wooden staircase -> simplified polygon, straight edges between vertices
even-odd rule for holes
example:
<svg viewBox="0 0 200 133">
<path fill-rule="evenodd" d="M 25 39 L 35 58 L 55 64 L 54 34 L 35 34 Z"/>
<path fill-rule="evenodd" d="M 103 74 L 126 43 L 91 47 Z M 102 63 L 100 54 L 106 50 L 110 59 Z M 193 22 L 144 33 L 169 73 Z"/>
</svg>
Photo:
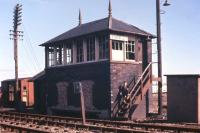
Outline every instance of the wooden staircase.
<svg viewBox="0 0 200 133">
<path fill-rule="evenodd" d="M 115 112 L 115 117 L 118 118 L 127 118 L 135 111 L 131 109 L 134 105 L 135 110 L 137 107 L 143 99 L 149 88 L 151 88 L 152 82 L 152 63 L 149 63 L 149 64 L 146 68 L 143 73 L 137 81 L 135 84 L 134 79 L 132 79 L 128 85 L 129 90 L 129 94 L 127 98 L 122 98 L 118 104 L 118 107 L 116 111 Z"/>
</svg>

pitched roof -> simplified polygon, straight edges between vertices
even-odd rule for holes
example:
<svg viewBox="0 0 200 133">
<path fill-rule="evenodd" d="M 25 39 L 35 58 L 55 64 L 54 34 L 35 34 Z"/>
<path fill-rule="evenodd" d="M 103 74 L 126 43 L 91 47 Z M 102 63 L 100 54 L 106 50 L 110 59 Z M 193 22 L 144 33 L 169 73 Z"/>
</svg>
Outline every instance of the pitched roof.
<svg viewBox="0 0 200 133">
<path fill-rule="evenodd" d="M 91 33 L 107 30 L 116 31 L 121 32 L 134 34 L 148 36 L 154 37 L 156 36 L 143 30 L 137 27 L 126 23 L 120 20 L 116 19 L 112 17 L 111 18 L 107 17 L 108 18 L 105 18 L 98 20 L 83 24 L 80 25 L 68 31 L 63 33 L 64 34 L 59 35 L 56 37 L 40 45 L 43 46 L 44 46 L 52 43 L 69 39 L 80 36 L 85 35 Z"/>
</svg>

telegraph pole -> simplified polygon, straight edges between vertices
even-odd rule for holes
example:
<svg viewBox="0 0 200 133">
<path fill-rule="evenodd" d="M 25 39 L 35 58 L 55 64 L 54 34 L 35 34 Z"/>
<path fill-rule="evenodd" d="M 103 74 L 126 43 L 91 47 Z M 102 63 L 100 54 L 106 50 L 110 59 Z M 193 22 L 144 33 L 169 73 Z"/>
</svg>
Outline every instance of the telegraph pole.
<svg viewBox="0 0 200 133">
<path fill-rule="evenodd" d="M 17 4 L 14 9 L 13 24 L 14 24 L 13 26 L 13 30 L 10 30 L 11 34 L 9 34 L 13 37 L 10 39 L 14 40 L 14 53 L 15 69 L 15 94 L 16 104 L 19 103 L 20 98 L 19 97 L 20 90 L 19 89 L 18 74 L 18 40 L 21 35 L 21 37 L 24 36 L 20 34 L 24 32 L 18 30 L 18 26 L 21 25 L 22 18 L 21 20 L 22 15 L 21 17 L 22 11 L 22 5 L 18 4 Z"/>
</svg>

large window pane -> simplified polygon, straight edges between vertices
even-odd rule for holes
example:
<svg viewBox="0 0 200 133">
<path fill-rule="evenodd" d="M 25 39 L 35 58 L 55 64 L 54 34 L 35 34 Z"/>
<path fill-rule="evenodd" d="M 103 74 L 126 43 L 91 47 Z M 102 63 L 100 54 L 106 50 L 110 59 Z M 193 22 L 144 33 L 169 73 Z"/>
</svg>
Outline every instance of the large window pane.
<svg viewBox="0 0 200 133">
<path fill-rule="evenodd" d="M 100 36 L 99 37 L 99 59 L 107 59 L 108 57 L 108 40 L 106 36 L 104 35 Z"/>
<path fill-rule="evenodd" d="M 95 60 L 95 37 L 91 37 L 86 39 L 87 49 L 87 61 L 90 61 Z"/>
<path fill-rule="evenodd" d="M 48 47 L 48 55 L 49 59 L 48 62 L 49 66 L 53 66 L 54 64 L 54 48 L 52 47 Z"/>
<path fill-rule="evenodd" d="M 83 51 L 83 41 L 82 40 L 78 40 L 77 43 L 77 62 L 83 62 L 84 58 Z"/>
<path fill-rule="evenodd" d="M 121 41 L 112 40 L 112 49 L 115 50 L 122 50 L 122 48 L 123 42 Z"/>
<path fill-rule="evenodd" d="M 55 54 L 55 65 L 61 65 L 62 63 L 62 56 L 63 50 L 63 46 L 57 46 L 57 48 L 56 46 L 54 50 Z"/>
<path fill-rule="evenodd" d="M 73 58 L 72 49 L 72 45 L 73 44 L 69 43 L 64 46 L 65 48 L 65 52 L 63 53 L 67 54 L 63 56 L 65 56 L 65 61 L 63 61 L 67 64 L 71 64 L 72 62 L 72 56 Z"/>
</svg>

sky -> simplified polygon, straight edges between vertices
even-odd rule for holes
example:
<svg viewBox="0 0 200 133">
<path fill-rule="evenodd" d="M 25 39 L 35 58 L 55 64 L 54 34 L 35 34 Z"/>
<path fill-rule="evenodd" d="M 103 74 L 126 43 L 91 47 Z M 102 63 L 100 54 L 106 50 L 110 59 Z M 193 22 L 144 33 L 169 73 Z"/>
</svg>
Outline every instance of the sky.
<svg viewBox="0 0 200 133">
<path fill-rule="evenodd" d="M 13 14 L 14 6 L 18 3 L 23 5 L 22 14 L 22 25 L 18 28 L 24 32 L 23 35 L 24 35 L 23 40 L 19 40 L 19 77 L 31 77 L 44 69 L 44 48 L 38 45 L 78 25 L 78 13 L 80 8 L 82 13 L 83 23 L 88 22 L 107 17 L 108 15 L 108 0 L 0 0 L 0 76 L 0 81 L 8 79 L 14 78 L 14 69 L 13 46 L 13 40 L 10 41 L 9 30 L 12 30 L 13 22 Z M 200 31 L 199 27 L 200 21 L 200 0 L 168 0 L 171 5 L 168 7 L 161 6 L 162 13 L 165 12 L 164 14 L 161 14 L 161 20 L 162 46 L 163 74 L 200 74 Z M 156 35 L 156 9 L 155 11 L 156 0 L 112 0 L 112 13 L 114 17 L 145 30 Z M 154 54 L 152 59 L 156 60 L 156 54 Z M 154 51 L 152 52 L 157 52 L 153 43 Z M 165 0 L 161 0 L 161 4 L 163 4 Z"/>
</svg>

